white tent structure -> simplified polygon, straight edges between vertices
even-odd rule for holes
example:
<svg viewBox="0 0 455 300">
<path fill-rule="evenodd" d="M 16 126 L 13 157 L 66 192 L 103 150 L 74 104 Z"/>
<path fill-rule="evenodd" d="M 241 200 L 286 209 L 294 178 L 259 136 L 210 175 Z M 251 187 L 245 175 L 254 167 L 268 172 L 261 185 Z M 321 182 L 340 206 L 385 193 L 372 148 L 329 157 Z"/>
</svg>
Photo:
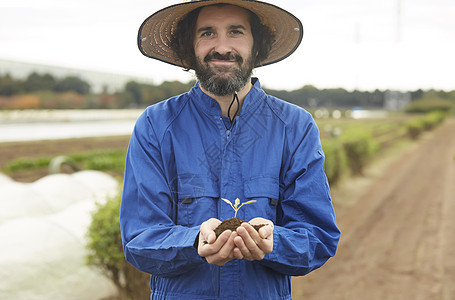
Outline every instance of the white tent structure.
<svg viewBox="0 0 455 300">
<path fill-rule="evenodd" d="M 58 174 L 46 176 L 33 183 L 19 183 L 0 173 L 0 299 L 99 299 L 115 294 L 116 290 L 113 284 L 96 269 L 85 265 L 86 245 L 86 233 L 91 221 L 91 216 L 97 202 L 101 202 L 118 191 L 118 181 L 106 173 L 95 171 L 82 171 L 72 174 Z"/>
</svg>

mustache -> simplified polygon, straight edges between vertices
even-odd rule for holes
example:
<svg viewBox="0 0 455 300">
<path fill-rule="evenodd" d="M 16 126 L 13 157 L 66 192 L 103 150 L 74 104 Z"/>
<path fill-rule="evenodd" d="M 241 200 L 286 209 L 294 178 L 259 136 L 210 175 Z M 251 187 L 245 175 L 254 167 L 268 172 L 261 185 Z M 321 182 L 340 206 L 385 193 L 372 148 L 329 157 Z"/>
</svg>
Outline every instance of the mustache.
<svg viewBox="0 0 455 300">
<path fill-rule="evenodd" d="M 235 61 L 240 64 L 244 63 L 243 62 L 243 58 L 240 55 L 231 53 L 230 52 L 223 55 L 217 52 L 211 52 L 213 53 L 209 53 L 204 59 L 204 62 L 208 63 L 209 61 L 214 59 L 217 60 L 222 60 L 231 61 L 231 60 Z"/>
</svg>

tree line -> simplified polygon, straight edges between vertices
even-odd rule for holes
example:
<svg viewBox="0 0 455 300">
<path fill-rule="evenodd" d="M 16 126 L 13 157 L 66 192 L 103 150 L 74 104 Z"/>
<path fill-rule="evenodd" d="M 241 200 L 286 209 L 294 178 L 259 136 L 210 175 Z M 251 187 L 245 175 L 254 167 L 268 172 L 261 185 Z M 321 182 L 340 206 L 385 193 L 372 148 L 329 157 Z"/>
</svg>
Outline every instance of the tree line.
<svg viewBox="0 0 455 300">
<path fill-rule="evenodd" d="M 68 76 L 60 79 L 56 78 L 50 74 L 40 74 L 33 72 L 24 80 L 12 78 L 8 73 L 0 78 L 0 95 L 5 96 L 9 96 L 26 93 L 31 93 L 39 91 L 52 91 L 58 93 L 73 91 L 81 95 L 89 94 L 90 90 L 90 84 L 87 82 L 75 76 Z"/>
<path fill-rule="evenodd" d="M 122 89 L 113 93 L 102 92 L 98 93 L 93 93 L 89 82 L 75 76 L 69 76 L 61 78 L 57 78 L 50 74 L 40 74 L 33 72 L 24 79 L 16 79 L 7 74 L 0 76 L 0 109 L 35 108 L 45 108 L 50 109 L 59 108 L 132 108 L 145 107 L 176 95 L 186 92 L 194 85 L 194 81 L 186 83 L 175 81 L 167 81 L 157 85 L 132 81 L 127 82 Z M 270 94 L 300 106 L 311 109 L 319 107 L 338 108 L 350 108 L 354 107 L 373 108 L 382 108 L 386 91 L 377 90 L 373 91 L 349 91 L 341 88 L 331 89 L 319 89 L 311 85 L 307 85 L 293 91 L 264 89 Z M 428 91 L 418 90 L 409 92 L 411 101 L 419 99 L 432 97 L 455 103 L 455 91 L 448 92 L 432 90 Z"/>
</svg>

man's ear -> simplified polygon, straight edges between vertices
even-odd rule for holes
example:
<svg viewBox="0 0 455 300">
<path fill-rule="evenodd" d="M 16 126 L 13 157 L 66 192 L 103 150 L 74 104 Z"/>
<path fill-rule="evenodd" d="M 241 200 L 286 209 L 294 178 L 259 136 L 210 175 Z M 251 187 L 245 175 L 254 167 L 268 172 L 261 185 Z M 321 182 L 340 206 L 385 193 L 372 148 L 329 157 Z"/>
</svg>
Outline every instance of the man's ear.
<svg viewBox="0 0 455 300">
<path fill-rule="evenodd" d="M 256 64 L 260 63 L 259 56 L 259 50 L 257 50 L 255 55 L 254 64 L 254 65 L 258 65 Z"/>
<path fill-rule="evenodd" d="M 187 71 L 191 71 L 189 70 L 193 69 L 190 63 L 189 63 L 185 60 L 181 60 L 182 65 L 184 66 L 184 70 Z"/>
</svg>

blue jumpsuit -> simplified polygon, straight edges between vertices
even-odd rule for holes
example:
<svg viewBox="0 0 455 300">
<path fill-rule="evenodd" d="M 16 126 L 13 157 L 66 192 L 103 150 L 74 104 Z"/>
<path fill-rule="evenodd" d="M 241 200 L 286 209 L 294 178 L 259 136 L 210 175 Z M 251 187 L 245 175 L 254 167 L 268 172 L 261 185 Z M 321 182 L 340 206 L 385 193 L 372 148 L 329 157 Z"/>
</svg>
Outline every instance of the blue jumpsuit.
<svg viewBox="0 0 455 300">
<path fill-rule="evenodd" d="M 223 116 L 217 102 L 202 92 L 198 84 L 186 93 L 148 107 L 138 119 L 130 141 L 127 155 L 120 218 L 125 258 L 138 269 L 151 274 L 151 299 L 291 299 L 290 276 L 304 275 L 321 266 L 335 254 L 340 234 L 337 227 L 328 184 L 324 169 L 324 157 L 317 127 L 311 115 L 303 109 L 266 94 L 261 88 L 258 79 L 252 78 L 253 85 L 233 125 Z M 260 261 L 233 260 L 221 267 L 209 264 L 199 256 L 193 245 L 198 234 L 201 223 L 211 218 L 223 220 L 233 217 L 233 209 L 219 198 L 224 198 L 234 201 L 237 197 L 243 202 L 254 199 L 258 202 L 242 207 L 238 214 L 239 218 L 248 221 L 256 216 L 268 219 L 275 223 L 273 251 Z"/>
</svg>

